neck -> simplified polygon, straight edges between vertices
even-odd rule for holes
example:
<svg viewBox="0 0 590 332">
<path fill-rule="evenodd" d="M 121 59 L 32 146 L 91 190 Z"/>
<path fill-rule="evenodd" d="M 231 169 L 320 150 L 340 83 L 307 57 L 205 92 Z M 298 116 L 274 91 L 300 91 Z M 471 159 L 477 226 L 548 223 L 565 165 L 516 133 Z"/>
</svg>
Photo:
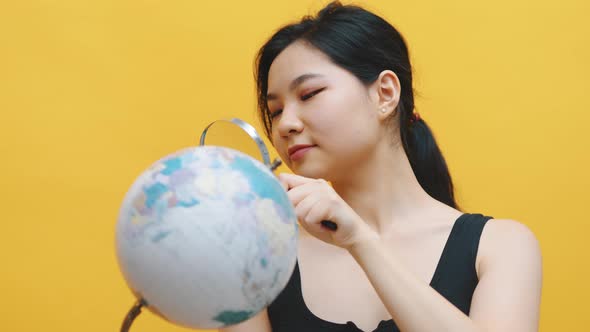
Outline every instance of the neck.
<svg viewBox="0 0 590 332">
<path fill-rule="evenodd" d="M 332 184 L 335 190 L 356 212 L 366 222 L 376 231 L 381 234 L 389 232 L 393 226 L 397 226 L 401 223 L 410 221 L 424 215 L 427 210 L 449 208 L 427 194 L 420 185 L 413 172 L 406 154 L 401 144 L 397 144 L 393 147 L 388 144 L 381 144 L 370 155 L 346 174 L 332 179 Z"/>
</svg>

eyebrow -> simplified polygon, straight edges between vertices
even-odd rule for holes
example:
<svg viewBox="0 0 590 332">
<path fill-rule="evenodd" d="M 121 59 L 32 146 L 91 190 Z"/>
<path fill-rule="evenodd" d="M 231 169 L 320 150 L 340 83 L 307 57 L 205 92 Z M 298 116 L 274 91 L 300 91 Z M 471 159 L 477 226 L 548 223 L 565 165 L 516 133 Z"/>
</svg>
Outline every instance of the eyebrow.
<svg viewBox="0 0 590 332">
<path fill-rule="evenodd" d="M 293 91 L 294 90 L 300 85 L 306 81 L 310 79 L 319 77 L 323 77 L 323 75 L 314 73 L 307 73 L 302 75 L 301 75 L 293 80 L 290 84 L 289 87 L 289 91 Z M 268 94 L 267 95 L 267 101 L 271 101 L 272 100 L 277 99 L 277 95 L 270 93 Z"/>
</svg>

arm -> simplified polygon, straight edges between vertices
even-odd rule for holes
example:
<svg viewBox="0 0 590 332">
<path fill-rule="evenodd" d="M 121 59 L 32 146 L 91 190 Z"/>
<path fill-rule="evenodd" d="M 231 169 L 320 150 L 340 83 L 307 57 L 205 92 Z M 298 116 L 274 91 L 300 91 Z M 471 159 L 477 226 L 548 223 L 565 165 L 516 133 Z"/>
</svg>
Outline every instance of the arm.
<svg viewBox="0 0 590 332">
<path fill-rule="evenodd" d="M 259 332 L 272 332 L 266 308 L 260 313 L 246 321 L 226 328 L 219 329 L 219 332 L 250 332 L 254 331 Z"/>
<path fill-rule="evenodd" d="M 390 250 L 380 242 L 380 238 L 344 200 L 323 180 L 282 173 L 278 176 L 285 188 L 300 223 L 308 232 L 323 241 L 347 249 L 364 271 L 393 319 L 402 331 L 411 332 L 451 331 L 456 332 L 527 332 L 537 331 L 538 327 L 542 272 L 541 255 L 538 243 L 533 234 L 523 225 L 511 220 L 489 220 L 481 237 L 476 266 L 479 282 L 473 295 L 470 316 L 465 315 L 431 287 L 412 274 Z M 328 230 L 322 226 L 323 219 L 337 223 L 337 230 Z"/>
<path fill-rule="evenodd" d="M 355 244 L 348 249 L 351 254 L 363 269 L 389 312 L 401 331 L 423 332 L 436 331 L 452 331 L 521 332 L 538 330 L 539 310 L 542 271 L 540 250 L 534 235 L 524 226 L 511 220 L 490 220 L 484 230 L 480 244 L 478 271 L 480 281 L 473 296 L 469 318 L 428 285 L 419 280 L 404 267 L 394 253 L 388 252 L 379 241 L 369 239 Z"/>
</svg>

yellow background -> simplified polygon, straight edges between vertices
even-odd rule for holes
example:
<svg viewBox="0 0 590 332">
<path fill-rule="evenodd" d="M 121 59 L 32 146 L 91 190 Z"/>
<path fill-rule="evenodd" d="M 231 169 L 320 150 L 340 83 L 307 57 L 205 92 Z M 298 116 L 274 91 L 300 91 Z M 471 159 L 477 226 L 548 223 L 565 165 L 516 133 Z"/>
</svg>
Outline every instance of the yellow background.
<svg viewBox="0 0 590 332">
<path fill-rule="evenodd" d="M 255 99 L 252 66 L 255 52 L 272 32 L 281 25 L 320 8 L 326 1 L 156 1 L 4 0 L 0 5 L 0 214 L 1 230 L 0 331 L 116 331 L 133 300 L 117 267 L 114 249 L 114 229 L 120 203 L 132 180 L 152 162 L 183 147 L 196 145 L 202 128 L 215 119 L 237 116 L 255 124 Z M 457 185 L 460 203 L 465 210 L 518 220 L 529 226 L 540 239 L 544 258 L 544 279 L 541 331 L 586 331 L 590 325 L 589 302 L 588 202 L 590 147 L 590 103 L 588 99 L 590 68 L 590 2 L 585 0 L 413 1 L 359 1 L 391 21 L 408 39 L 415 70 L 418 110 L 431 125 L 444 152 Z M 184 331 L 147 312 L 136 320 L 133 331 Z"/>
</svg>

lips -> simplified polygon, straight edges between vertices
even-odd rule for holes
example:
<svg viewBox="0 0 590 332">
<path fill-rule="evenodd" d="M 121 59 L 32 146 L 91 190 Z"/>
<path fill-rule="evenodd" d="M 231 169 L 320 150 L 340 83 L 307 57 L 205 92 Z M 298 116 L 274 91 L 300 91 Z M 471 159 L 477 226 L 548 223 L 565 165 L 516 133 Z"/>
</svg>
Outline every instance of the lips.
<svg viewBox="0 0 590 332">
<path fill-rule="evenodd" d="M 314 145 L 295 145 L 288 148 L 288 153 L 290 158 L 293 158 L 297 152 L 301 150 L 310 148 L 316 146 Z"/>
</svg>

